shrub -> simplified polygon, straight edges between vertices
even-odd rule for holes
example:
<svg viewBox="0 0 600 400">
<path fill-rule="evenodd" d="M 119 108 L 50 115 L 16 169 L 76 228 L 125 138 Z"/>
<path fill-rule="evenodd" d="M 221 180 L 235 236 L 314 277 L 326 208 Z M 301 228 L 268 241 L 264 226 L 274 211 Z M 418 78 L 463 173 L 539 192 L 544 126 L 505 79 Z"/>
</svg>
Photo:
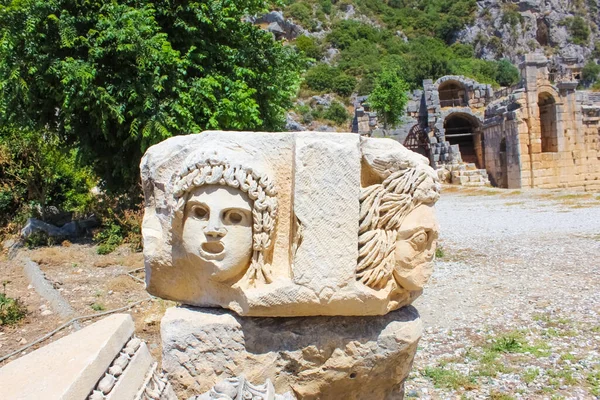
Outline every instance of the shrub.
<svg viewBox="0 0 600 400">
<path fill-rule="evenodd" d="M 295 107 L 296 112 L 300 114 L 302 118 L 302 123 L 307 124 L 311 123 L 314 119 L 311 112 L 311 108 L 307 105 L 303 104 L 304 105 L 299 105 Z"/>
<path fill-rule="evenodd" d="M 347 122 L 350 116 L 345 107 L 341 103 L 337 102 L 333 102 L 325 111 L 323 115 L 324 118 L 334 122 L 338 125 L 341 125 Z"/>
<path fill-rule="evenodd" d="M 472 58 L 474 54 L 474 49 L 472 45 L 468 44 L 464 44 L 457 42 L 450 46 L 450 47 L 455 56 L 459 58 Z"/>
<path fill-rule="evenodd" d="M 105 224 L 102 229 L 94 237 L 94 241 L 98 244 L 97 253 L 101 255 L 108 254 L 112 252 L 119 246 L 123 243 L 124 237 L 120 226 L 112 222 L 108 222 L 110 223 Z"/>
<path fill-rule="evenodd" d="M 95 212 L 102 221 L 102 227 L 94 236 L 94 240 L 98 245 L 97 250 L 98 254 L 109 254 L 122 244 L 127 242 L 133 251 L 142 251 L 142 246 L 141 227 L 143 216 L 143 209 L 139 198 L 132 196 L 111 197 L 105 196 L 99 201 Z"/>
<path fill-rule="evenodd" d="M 377 46 L 365 39 L 361 39 L 353 43 L 345 49 L 341 51 L 338 65 L 340 69 L 349 74 L 356 76 L 377 72 L 381 69 L 382 54 L 381 50 Z"/>
<path fill-rule="evenodd" d="M 78 146 L 80 159 L 102 176 L 103 186 L 119 193 L 125 192 L 139 181 L 139 162 L 147 148 L 169 137 L 208 129 L 241 130 L 279 130 L 285 123 L 285 113 L 291 106 L 304 65 L 293 48 L 273 39 L 272 33 L 251 24 L 245 17 L 263 12 L 271 3 L 264 0 L 248 1 L 217 0 L 194 2 L 120 1 L 32 0 L 4 3 L 0 7 L 0 128 L 15 124 L 21 127 L 31 127 L 40 135 L 50 131 Z M 293 4 L 292 10 L 303 15 L 303 4 Z"/>
<path fill-rule="evenodd" d="M 294 19 L 305 28 L 313 31 L 316 27 L 316 21 L 314 21 L 311 7 L 307 4 L 298 2 L 291 5 L 286 9 L 286 13 Z"/>
<path fill-rule="evenodd" d="M 443 247 L 439 245 L 436 248 L 435 254 L 435 258 L 444 258 L 445 256 L 445 252 Z"/>
<path fill-rule="evenodd" d="M 100 303 L 94 303 L 89 306 L 93 309 L 93 310 L 98 312 L 103 311 L 105 311 L 105 306 Z"/>
<path fill-rule="evenodd" d="M 496 82 L 501 86 L 510 86 L 515 84 L 519 82 L 520 78 L 520 72 L 509 60 L 503 59 L 497 62 L 497 70 L 495 78 Z"/>
<path fill-rule="evenodd" d="M 332 10 L 332 1 L 330 0 L 320 0 L 319 3 L 322 11 L 326 14 L 330 14 Z"/>
<path fill-rule="evenodd" d="M 341 96 L 345 97 L 350 96 L 353 92 L 357 82 L 355 77 L 343 73 L 334 78 L 332 84 L 332 88 L 334 92 Z"/>
<path fill-rule="evenodd" d="M 327 40 L 335 47 L 342 50 L 348 47 L 353 43 L 361 39 L 365 39 L 374 44 L 381 42 L 383 36 L 380 30 L 369 25 L 355 20 L 344 20 L 335 24 L 330 32 L 327 36 Z"/>
<path fill-rule="evenodd" d="M 91 191 L 97 181 L 90 168 L 81 166 L 78 162 L 78 151 L 69 147 L 56 135 L 46 132 L 38 132 L 10 127 L 5 127 L 0 130 L 0 226 L 5 225 L 16 217 L 24 220 L 31 215 L 45 220 L 47 208 L 53 206 L 60 210 L 73 211 L 82 215 L 90 210 L 95 199 Z"/>
<path fill-rule="evenodd" d="M 324 53 L 322 48 L 316 39 L 312 37 L 301 35 L 296 39 L 295 44 L 298 50 L 305 54 L 307 57 L 319 60 L 322 58 Z"/>
<path fill-rule="evenodd" d="M 25 317 L 27 311 L 25 306 L 17 299 L 11 298 L 6 295 L 6 286 L 8 282 L 3 282 L 4 292 L 0 294 L 0 326 L 7 325 L 11 325 L 16 323 Z"/>
<path fill-rule="evenodd" d="M 504 46 L 502 41 L 503 40 L 496 36 L 492 36 L 489 40 L 487 44 L 497 53 L 495 54 L 500 54 L 504 52 Z"/>
<path fill-rule="evenodd" d="M 331 67 L 326 64 L 319 64 L 308 70 L 305 76 L 305 84 L 311 89 L 318 91 L 327 91 L 331 90 L 334 79 L 339 75 L 339 71 L 335 68 Z"/>
<path fill-rule="evenodd" d="M 565 25 L 569 31 L 571 37 L 570 39 L 572 43 L 580 45 L 585 45 L 588 41 L 590 33 L 590 29 L 588 24 L 580 15 L 575 17 L 569 17 L 561 21 L 561 25 Z"/>
<path fill-rule="evenodd" d="M 362 96 L 364 95 L 368 95 L 373 90 L 375 83 L 374 77 L 372 75 L 368 75 L 362 77 L 356 89 L 357 93 Z"/>
<path fill-rule="evenodd" d="M 594 61 L 590 61 L 586 63 L 582 71 L 582 79 L 580 83 L 584 87 L 588 87 L 596 83 L 598 79 L 600 72 L 600 66 Z"/>
<path fill-rule="evenodd" d="M 523 23 L 523 17 L 518 10 L 518 6 L 515 4 L 505 4 L 502 8 L 503 13 L 501 22 L 504 24 L 509 24 L 513 29 L 517 25 Z"/>
<path fill-rule="evenodd" d="M 30 249 L 38 247 L 47 246 L 53 244 L 49 236 L 44 232 L 40 231 L 32 234 L 25 240 L 25 246 Z"/>
</svg>

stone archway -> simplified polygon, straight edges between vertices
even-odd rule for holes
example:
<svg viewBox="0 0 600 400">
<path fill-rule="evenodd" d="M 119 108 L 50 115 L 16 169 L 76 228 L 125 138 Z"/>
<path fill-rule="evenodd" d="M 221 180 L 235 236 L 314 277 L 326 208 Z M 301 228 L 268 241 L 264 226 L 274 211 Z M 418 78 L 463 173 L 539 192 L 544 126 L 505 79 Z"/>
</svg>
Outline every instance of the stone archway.
<svg viewBox="0 0 600 400">
<path fill-rule="evenodd" d="M 440 104 L 441 107 L 460 107 L 468 105 L 467 96 L 467 90 L 465 86 L 460 81 L 456 80 L 448 80 L 441 83 L 438 88 L 438 92 Z"/>
<path fill-rule="evenodd" d="M 452 145 L 459 145 L 459 149 L 461 154 L 462 160 L 467 163 L 473 163 L 480 169 L 485 169 L 483 134 L 481 124 L 479 120 L 471 115 L 464 113 L 457 112 L 448 115 L 444 120 L 445 140 Z"/>
</svg>

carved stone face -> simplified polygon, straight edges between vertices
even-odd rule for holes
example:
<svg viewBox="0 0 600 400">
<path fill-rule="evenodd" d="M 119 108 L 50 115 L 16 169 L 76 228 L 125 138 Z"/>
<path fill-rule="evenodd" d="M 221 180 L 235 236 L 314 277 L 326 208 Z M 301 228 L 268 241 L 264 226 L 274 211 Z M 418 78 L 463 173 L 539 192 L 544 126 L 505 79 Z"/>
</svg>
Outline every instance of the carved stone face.
<svg viewBox="0 0 600 400">
<path fill-rule="evenodd" d="M 431 275 L 432 271 L 432 263 L 436 248 L 439 228 L 436 218 L 434 208 L 428 205 L 420 205 L 410 212 L 404 220 L 398 233 L 395 254 L 395 258 L 396 262 L 394 270 L 394 276 L 399 285 L 408 290 L 421 290 Z"/>
<path fill-rule="evenodd" d="M 249 265 L 252 252 L 252 204 L 245 192 L 227 186 L 211 185 L 197 187 L 191 193 L 185 207 L 182 237 L 182 246 L 189 260 L 212 280 L 223 282 L 236 277 L 243 273 Z"/>
</svg>

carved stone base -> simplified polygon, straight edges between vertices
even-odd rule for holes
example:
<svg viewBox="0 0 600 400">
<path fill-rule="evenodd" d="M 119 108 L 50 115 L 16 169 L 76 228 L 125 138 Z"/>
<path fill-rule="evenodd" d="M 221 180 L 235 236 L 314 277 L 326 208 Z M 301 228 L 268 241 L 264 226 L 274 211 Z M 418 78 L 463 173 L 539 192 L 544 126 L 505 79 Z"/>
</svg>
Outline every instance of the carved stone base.
<svg viewBox="0 0 600 400">
<path fill-rule="evenodd" d="M 315 317 L 271 318 L 241 317 L 230 311 L 202 308 L 170 308 L 161 322 L 161 333 L 163 348 L 163 369 L 182 399 L 208 391 L 218 382 L 226 378 L 242 376 L 251 382 L 264 382 L 267 378 L 272 381 L 277 393 L 291 392 L 299 399 L 374 400 L 403 399 L 404 381 L 409 373 L 423 326 L 416 308 L 409 306 L 382 316 L 352 317 Z"/>
</svg>

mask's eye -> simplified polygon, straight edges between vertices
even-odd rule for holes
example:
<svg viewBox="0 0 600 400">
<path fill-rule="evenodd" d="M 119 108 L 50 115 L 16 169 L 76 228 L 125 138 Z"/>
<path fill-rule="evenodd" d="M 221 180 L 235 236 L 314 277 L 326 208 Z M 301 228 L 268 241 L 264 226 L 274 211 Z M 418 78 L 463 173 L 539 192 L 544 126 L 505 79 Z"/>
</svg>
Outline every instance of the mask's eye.
<svg viewBox="0 0 600 400">
<path fill-rule="evenodd" d="M 426 246 L 429 241 L 429 237 L 426 231 L 419 231 L 410 238 L 410 242 L 415 249 L 415 250 L 420 251 L 421 251 L 425 250 Z"/>
<path fill-rule="evenodd" d="M 207 220 L 209 217 L 209 212 L 207 208 L 203 206 L 194 206 L 192 210 L 193 212 L 193 216 L 198 219 L 203 220 Z"/>
<path fill-rule="evenodd" d="M 242 212 L 235 210 L 227 210 L 225 214 L 225 221 L 227 224 L 236 225 L 242 224 L 244 221 L 244 215 Z"/>
</svg>

